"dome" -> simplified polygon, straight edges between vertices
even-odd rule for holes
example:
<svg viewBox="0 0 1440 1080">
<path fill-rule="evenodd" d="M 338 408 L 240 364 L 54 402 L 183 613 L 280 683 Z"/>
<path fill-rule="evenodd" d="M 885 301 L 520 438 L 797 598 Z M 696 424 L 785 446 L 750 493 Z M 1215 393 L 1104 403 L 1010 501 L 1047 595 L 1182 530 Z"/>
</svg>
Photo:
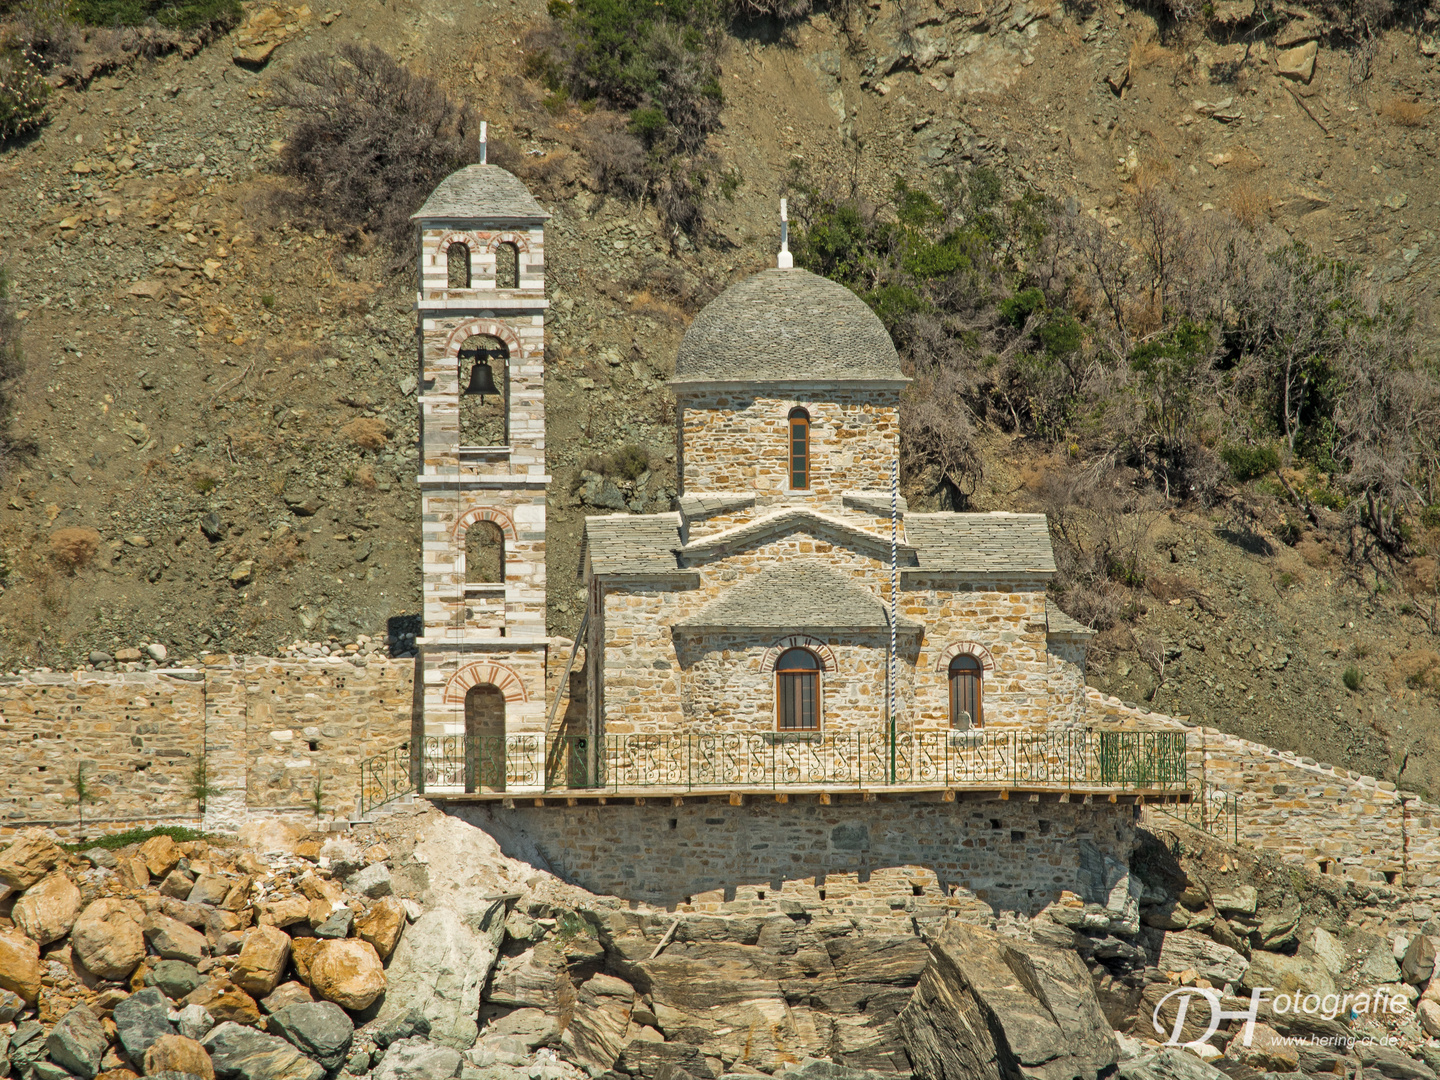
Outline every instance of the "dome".
<svg viewBox="0 0 1440 1080">
<path fill-rule="evenodd" d="M 678 348 L 674 383 L 738 382 L 780 382 L 905 381 L 893 343 L 879 318 L 857 295 L 842 285 L 801 269 L 766 270 L 735 284 L 706 306 L 695 318 Z"/>
<path fill-rule="evenodd" d="M 457 169 L 439 183 L 419 210 L 410 217 L 412 221 L 443 219 L 491 218 L 543 221 L 550 217 L 520 180 L 499 166 L 474 164 Z"/>
</svg>

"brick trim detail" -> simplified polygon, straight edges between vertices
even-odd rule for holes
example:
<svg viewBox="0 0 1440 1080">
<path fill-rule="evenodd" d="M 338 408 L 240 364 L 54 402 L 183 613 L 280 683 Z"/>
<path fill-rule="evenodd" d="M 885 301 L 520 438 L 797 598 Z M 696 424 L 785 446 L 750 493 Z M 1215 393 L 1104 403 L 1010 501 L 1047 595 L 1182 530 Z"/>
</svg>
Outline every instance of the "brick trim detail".
<svg viewBox="0 0 1440 1080">
<path fill-rule="evenodd" d="M 501 691 L 507 704 L 527 703 L 529 699 L 523 680 L 510 668 L 488 659 L 464 665 L 446 681 L 442 700 L 446 704 L 462 704 L 469 689 L 477 685 L 493 685 Z"/>
<path fill-rule="evenodd" d="M 455 231 L 443 235 L 437 243 L 432 253 L 432 258 L 438 262 L 439 257 L 446 254 L 453 243 L 459 242 L 467 244 L 473 257 L 483 246 L 474 232 Z"/>
<path fill-rule="evenodd" d="M 502 510 L 486 507 L 478 507 L 465 512 L 457 521 L 452 530 L 452 539 L 457 545 L 462 543 L 462 538 L 468 527 L 478 521 L 490 521 L 500 528 L 506 540 L 512 543 L 518 541 L 518 534 L 510 516 Z"/>
<path fill-rule="evenodd" d="M 447 359 L 458 362 L 458 353 L 461 347 L 470 336 L 483 335 L 498 338 L 506 344 L 512 359 L 529 355 L 526 351 L 518 334 L 507 324 L 499 320 L 479 318 L 466 321 L 453 329 L 445 341 L 444 354 Z"/>
<path fill-rule="evenodd" d="M 530 251 L 528 239 L 524 234 L 507 232 L 493 234 L 485 245 L 484 250 L 489 253 L 494 253 L 502 243 L 510 243 L 515 245 L 518 251 L 529 255 Z"/>
<path fill-rule="evenodd" d="M 934 671 L 942 673 L 947 672 L 950 661 L 959 655 L 968 655 L 976 657 L 981 662 L 982 670 L 988 672 L 994 670 L 994 659 L 986 647 L 978 643 L 970 642 L 957 642 L 946 646 L 939 654 Z"/>
<path fill-rule="evenodd" d="M 833 651 L 824 643 L 814 638 L 804 635 L 792 635 L 781 639 L 771 646 L 762 658 L 761 671 L 765 673 L 773 672 L 779 656 L 789 648 L 805 648 L 819 655 L 824 672 L 834 672 L 837 666 Z"/>
</svg>

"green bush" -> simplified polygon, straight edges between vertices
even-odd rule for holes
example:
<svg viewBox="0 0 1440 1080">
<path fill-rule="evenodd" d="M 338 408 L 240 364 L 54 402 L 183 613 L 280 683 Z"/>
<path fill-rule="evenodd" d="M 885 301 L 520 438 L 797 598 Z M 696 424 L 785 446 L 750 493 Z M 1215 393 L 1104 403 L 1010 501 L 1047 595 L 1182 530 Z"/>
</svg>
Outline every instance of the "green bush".
<svg viewBox="0 0 1440 1080">
<path fill-rule="evenodd" d="M 78 844 L 60 845 L 68 850 L 77 851 L 88 848 L 99 847 L 108 850 L 116 850 L 134 844 L 138 844 L 157 836 L 164 835 L 178 842 L 191 842 L 209 838 L 203 831 L 181 826 L 163 826 L 148 828 L 136 828 L 120 833 L 106 835 Z"/>
<path fill-rule="evenodd" d="M 1278 469 L 1280 462 L 1279 454 L 1273 447 L 1263 445 L 1227 444 L 1220 450 L 1220 456 L 1236 479 L 1243 482 L 1274 472 Z"/>
<path fill-rule="evenodd" d="M 170 29 L 190 30 L 208 27 L 225 28 L 237 24 L 241 14 L 239 0 L 74 0 L 71 10 L 74 18 L 86 24 L 96 26 L 141 26 L 153 22 Z"/>
<path fill-rule="evenodd" d="M 1032 287 L 1018 292 L 1000 301 L 996 308 L 1002 321 L 1015 328 L 1021 328 L 1032 313 L 1045 307 L 1045 298 L 1041 289 Z"/>
<path fill-rule="evenodd" d="M 1342 680 L 1346 688 L 1352 692 L 1358 692 L 1361 688 L 1363 681 L 1363 676 L 1358 667 L 1351 665 L 1345 668 L 1342 674 Z"/>
<path fill-rule="evenodd" d="M 20 51 L 13 50 L 0 54 L 0 143 L 38 130 L 48 118 L 47 105 L 50 89 L 36 65 Z"/>
</svg>

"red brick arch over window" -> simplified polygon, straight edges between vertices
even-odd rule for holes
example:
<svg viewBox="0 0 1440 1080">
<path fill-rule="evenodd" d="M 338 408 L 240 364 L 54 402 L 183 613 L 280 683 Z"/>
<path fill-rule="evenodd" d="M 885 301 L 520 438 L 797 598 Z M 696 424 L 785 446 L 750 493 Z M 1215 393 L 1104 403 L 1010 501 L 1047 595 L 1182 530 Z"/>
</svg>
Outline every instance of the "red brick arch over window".
<svg viewBox="0 0 1440 1080">
<path fill-rule="evenodd" d="M 761 670 L 765 673 L 772 672 L 779 655 L 792 648 L 801 648 L 813 652 L 819 659 L 825 672 L 832 673 L 836 670 L 836 660 L 833 652 L 827 644 L 805 635 L 792 635 L 781 639 L 769 648 L 762 658 Z"/>
<path fill-rule="evenodd" d="M 443 702 L 447 704 L 463 703 L 467 693 L 472 687 L 479 685 L 492 685 L 500 690 L 507 704 L 528 702 L 528 694 L 520 677 L 509 667 L 487 660 L 483 660 L 465 665 L 449 678 L 444 689 Z"/>
<path fill-rule="evenodd" d="M 466 530 L 477 521 L 490 521 L 498 526 L 507 541 L 516 542 L 518 537 L 513 521 L 503 510 L 487 507 L 478 507 L 465 512 L 457 521 L 452 531 L 452 538 L 457 544 L 461 543 Z"/>
<path fill-rule="evenodd" d="M 445 345 L 445 354 L 448 359 L 458 361 L 458 353 L 465 341 L 476 335 L 484 335 L 496 338 L 504 342 L 512 358 L 529 355 L 525 350 L 519 337 L 509 325 L 497 320 L 481 318 L 470 320 L 458 326 L 450 332 Z"/>
<path fill-rule="evenodd" d="M 530 253 L 530 248 L 526 234 L 505 232 L 493 234 L 483 246 L 486 251 L 493 254 L 501 244 L 506 243 L 514 244 L 519 252 Z"/>
<path fill-rule="evenodd" d="M 444 234 L 437 243 L 432 255 L 432 260 L 437 261 L 442 256 L 446 254 L 451 245 L 458 242 L 466 244 L 473 253 L 483 247 L 476 235 L 469 232 L 457 231 Z"/>
<path fill-rule="evenodd" d="M 960 642 L 948 645 L 939 654 L 935 668 L 937 672 L 948 672 L 950 661 L 959 655 L 969 655 L 975 657 L 980 663 L 983 671 L 993 671 L 995 666 L 993 658 L 989 651 L 983 645 L 972 642 Z"/>
</svg>

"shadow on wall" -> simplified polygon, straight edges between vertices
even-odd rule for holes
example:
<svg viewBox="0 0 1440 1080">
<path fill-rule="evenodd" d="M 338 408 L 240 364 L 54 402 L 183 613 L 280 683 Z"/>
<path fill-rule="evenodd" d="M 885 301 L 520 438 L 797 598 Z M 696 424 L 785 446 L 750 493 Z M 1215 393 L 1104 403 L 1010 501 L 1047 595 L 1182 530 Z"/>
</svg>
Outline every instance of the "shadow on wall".
<svg viewBox="0 0 1440 1080">
<path fill-rule="evenodd" d="M 815 796 L 792 795 L 785 804 L 751 795 L 745 805 L 731 805 L 727 797 L 686 796 L 683 801 L 577 806 L 505 806 L 495 803 L 451 806 L 448 812 L 492 835 L 505 853 L 590 891 L 658 905 L 728 901 L 768 890 L 833 904 L 882 904 L 922 896 L 956 907 L 981 902 L 996 911 L 1034 915 L 1068 889 L 1092 902 L 1123 904 L 1134 832 L 1132 807 L 1095 803 L 946 802 L 886 796 L 868 804 L 850 792 L 823 806 Z"/>
</svg>

